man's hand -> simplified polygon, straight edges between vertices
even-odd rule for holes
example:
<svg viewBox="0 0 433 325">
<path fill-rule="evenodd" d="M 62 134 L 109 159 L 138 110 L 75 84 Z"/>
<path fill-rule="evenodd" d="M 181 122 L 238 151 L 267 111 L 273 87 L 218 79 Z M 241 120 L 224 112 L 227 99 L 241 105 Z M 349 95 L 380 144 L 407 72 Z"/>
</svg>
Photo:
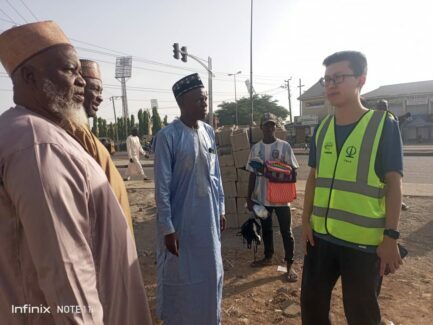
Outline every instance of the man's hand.
<svg viewBox="0 0 433 325">
<path fill-rule="evenodd" d="M 305 255 L 307 255 L 307 243 L 309 242 L 311 246 L 314 246 L 315 245 L 314 241 L 313 232 L 311 226 L 311 225 L 308 221 L 307 223 L 303 223 L 302 227 L 301 244 L 304 254 Z"/>
<path fill-rule="evenodd" d="M 173 233 L 165 236 L 165 244 L 168 251 L 172 254 L 176 256 L 179 256 L 179 241 L 178 241 L 176 236 L 175 233 Z"/>
<path fill-rule="evenodd" d="M 133 163 L 133 159 L 131 158 L 129 159 L 130 163 Z"/>
<path fill-rule="evenodd" d="M 226 228 L 226 220 L 225 215 L 221 215 L 220 218 L 220 228 L 221 232 L 225 230 Z"/>
<path fill-rule="evenodd" d="M 400 266 L 403 263 L 398 249 L 397 241 L 385 235 L 382 243 L 378 246 L 377 250 L 377 254 L 380 260 L 380 272 L 379 270 L 381 276 L 385 275 L 385 271 L 390 273 L 394 273 Z"/>
<path fill-rule="evenodd" d="M 247 209 L 252 212 L 253 210 L 254 202 L 250 199 L 252 198 L 248 198 L 246 199 L 247 205 Z"/>
</svg>

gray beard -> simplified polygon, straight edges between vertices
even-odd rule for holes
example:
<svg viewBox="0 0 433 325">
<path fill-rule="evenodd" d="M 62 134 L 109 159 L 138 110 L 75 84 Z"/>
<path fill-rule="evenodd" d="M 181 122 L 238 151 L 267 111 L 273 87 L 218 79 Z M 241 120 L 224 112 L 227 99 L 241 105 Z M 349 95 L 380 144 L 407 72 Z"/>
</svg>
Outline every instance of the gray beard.
<svg viewBox="0 0 433 325">
<path fill-rule="evenodd" d="M 73 88 L 68 92 L 59 91 L 57 86 L 48 79 L 44 79 L 42 89 L 46 96 L 48 100 L 48 109 L 53 112 L 59 114 L 62 118 L 75 124 L 81 126 L 88 126 L 88 120 L 83 106 L 73 100 L 74 90 Z"/>
</svg>

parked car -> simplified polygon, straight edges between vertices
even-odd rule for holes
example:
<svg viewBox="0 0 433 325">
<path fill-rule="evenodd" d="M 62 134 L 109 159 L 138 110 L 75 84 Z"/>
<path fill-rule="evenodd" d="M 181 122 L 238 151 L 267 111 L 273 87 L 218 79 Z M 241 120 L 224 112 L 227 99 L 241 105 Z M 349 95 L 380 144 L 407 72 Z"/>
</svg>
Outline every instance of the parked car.
<svg viewBox="0 0 433 325">
<path fill-rule="evenodd" d="M 116 152 L 116 148 L 115 144 L 113 140 L 107 137 L 100 137 L 99 139 L 101 142 L 106 148 L 108 152 L 112 155 Z"/>
</svg>

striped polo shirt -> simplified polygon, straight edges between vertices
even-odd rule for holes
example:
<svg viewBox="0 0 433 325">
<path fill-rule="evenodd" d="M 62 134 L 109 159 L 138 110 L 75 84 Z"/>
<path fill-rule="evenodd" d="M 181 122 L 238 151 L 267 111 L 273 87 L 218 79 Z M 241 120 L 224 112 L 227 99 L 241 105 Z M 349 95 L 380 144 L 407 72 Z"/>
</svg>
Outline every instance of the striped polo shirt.
<svg viewBox="0 0 433 325">
<path fill-rule="evenodd" d="M 292 149 L 289 143 L 280 139 L 276 139 L 276 141 L 267 145 L 261 141 L 255 144 L 251 149 L 248 163 L 246 169 L 251 172 L 256 172 L 250 165 L 249 162 L 257 158 L 264 162 L 267 161 L 280 161 L 290 165 L 297 169 L 299 166 Z M 290 203 L 284 204 L 272 204 L 266 200 L 267 194 L 268 179 L 263 176 L 258 176 L 257 174 L 252 200 L 265 206 L 290 206 Z"/>
</svg>

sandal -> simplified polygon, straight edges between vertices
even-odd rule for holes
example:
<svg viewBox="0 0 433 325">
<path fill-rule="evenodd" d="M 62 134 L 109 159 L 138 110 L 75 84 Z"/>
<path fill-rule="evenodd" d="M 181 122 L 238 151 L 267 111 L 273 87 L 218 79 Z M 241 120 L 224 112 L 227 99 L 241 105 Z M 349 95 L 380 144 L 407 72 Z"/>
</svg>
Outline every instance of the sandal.
<svg viewBox="0 0 433 325">
<path fill-rule="evenodd" d="M 263 259 L 256 261 L 254 261 L 251 263 L 251 267 L 262 267 L 269 266 L 273 264 L 272 262 L 272 258 L 268 258 L 264 257 Z"/>
<path fill-rule="evenodd" d="M 291 283 L 297 282 L 298 278 L 298 276 L 296 272 L 292 269 L 290 269 L 290 271 L 286 273 L 286 280 Z"/>
</svg>

